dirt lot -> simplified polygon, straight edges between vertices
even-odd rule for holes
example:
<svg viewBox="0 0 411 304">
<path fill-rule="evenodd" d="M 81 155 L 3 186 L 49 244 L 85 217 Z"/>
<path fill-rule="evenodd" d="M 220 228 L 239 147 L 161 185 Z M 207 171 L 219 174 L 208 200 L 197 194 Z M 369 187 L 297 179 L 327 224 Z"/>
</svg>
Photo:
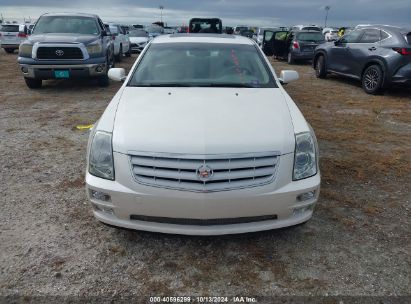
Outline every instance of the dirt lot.
<svg viewBox="0 0 411 304">
<path fill-rule="evenodd" d="M 272 296 L 289 295 L 410 296 L 411 260 L 411 89 L 388 90 L 383 96 L 369 96 L 364 93 L 357 82 L 335 77 L 318 81 L 308 63 L 290 66 L 282 62 L 272 62 L 276 70 L 296 68 L 302 79 L 285 87 L 316 131 L 321 151 L 322 191 L 313 219 L 305 225 L 289 229 L 235 236 L 213 237 L 187 237 L 121 230 L 108 227 L 94 220 L 84 189 L 85 155 L 88 132 L 75 129 L 77 124 L 90 124 L 97 120 L 120 85 L 113 82 L 109 88 L 100 88 L 92 81 L 47 81 L 41 90 L 27 90 L 16 63 L 16 56 L 0 51 L 0 98 L 0 295 L 42 296 L 47 295 L 117 297 L 135 295 L 215 295 Z M 135 58 L 125 58 L 121 66 L 129 68 Z"/>
</svg>

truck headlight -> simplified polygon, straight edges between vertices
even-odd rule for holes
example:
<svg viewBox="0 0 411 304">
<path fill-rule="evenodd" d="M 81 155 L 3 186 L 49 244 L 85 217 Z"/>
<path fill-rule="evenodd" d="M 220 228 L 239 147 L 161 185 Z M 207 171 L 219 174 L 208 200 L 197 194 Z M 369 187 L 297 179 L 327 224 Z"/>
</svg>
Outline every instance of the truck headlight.
<svg viewBox="0 0 411 304">
<path fill-rule="evenodd" d="M 95 176 L 106 179 L 114 180 L 114 166 L 112 146 L 112 134 L 107 132 L 97 131 L 94 135 L 91 145 L 89 157 L 89 173 Z"/>
<path fill-rule="evenodd" d="M 311 132 L 303 132 L 295 135 L 296 142 L 294 159 L 293 180 L 298 180 L 313 176 L 317 173 L 317 162 L 316 145 L 315 138 Z"/>
<path fill-rule="evenodd" d="M 87 52 L 91 55 L 98 54 L 102 53 L 102 46 L 100 42 L 98 41 L 96 41 L 86 46 Z"/>
<path fill-rule="evenodd" d="M 22 57 L 32 57 L 32 50 L 33 46 L 32 44 L 28 44 L 22 43 L 19 47 L 19 56 Z"/>
</svg>

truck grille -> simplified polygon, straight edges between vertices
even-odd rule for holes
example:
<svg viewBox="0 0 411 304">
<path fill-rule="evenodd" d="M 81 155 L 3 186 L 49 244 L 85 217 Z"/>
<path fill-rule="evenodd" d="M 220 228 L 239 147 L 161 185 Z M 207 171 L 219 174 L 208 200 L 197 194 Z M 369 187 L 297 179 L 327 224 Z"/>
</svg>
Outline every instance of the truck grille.
<svg viewBox="0 0 411 304">
<path fill-rule="evenodd" d="M 80 48 L 76 47 L 39 47 L 37 50 L 37 58 L 40 59 L 53 59 L 51 60 L 60 59 L 83 59 L 83 54 Z"/>
<path fill-rule="evenodd" d="M 229 155 L 212 155 L 204 157 L 188 156 L 179 155 L 175 157 L 166 156 L 161 154 L 153 155 L 131 155 L 132 172 L 137 182 L 147 185 L 180 190 L 203 192 L 209 192 L 251 187 L 263 185 L 272 182 L 274 178 L 279 158 L 278 153 L 259 153 L 257 154 L 237 155 L 233 154 Z"/>
</svg>

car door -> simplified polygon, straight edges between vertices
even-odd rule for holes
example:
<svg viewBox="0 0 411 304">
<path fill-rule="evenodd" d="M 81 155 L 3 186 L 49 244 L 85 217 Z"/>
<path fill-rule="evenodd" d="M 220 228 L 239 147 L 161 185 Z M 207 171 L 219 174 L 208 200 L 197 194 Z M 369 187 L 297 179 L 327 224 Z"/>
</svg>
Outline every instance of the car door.
<svg viewBox="0 0 411 304">
<path fill-rule="evenodd" d="M 359 77 L 361 76 L 363 69 L 369 58 L 379 53 L 380 51 L 379 47 L 382 36 L 384 34 L 380 29 L 374 28 L 368 28 L 363 30 L 363 32 L 359 39 L 357 43 L 353 44 L 351 48 L 348 49 L 349 57 L 352 58 L 351 70 L 350 73 Z"/>
<path fill-rule="evenodd" d="M 112 56 L 114 56 L 114 49 L 112 45 L 112 38 L 110 30 L 108 24 L 107 26 L 103 23 L 101 19 L 98 19 L 98 24 L 99 22 L 101 32 L 102 32 L 101 36 L 101 40 L 103 45 L 103 49 L 106 50 L 107 54 L 108 59 L 109 58 Z"/>
<path fill-rule="evenodd" d="M 292 32 L 291 33 L 287 31 L 279 31 L 274 33 L 273 41 L 274 55 L 276 57 L 286 57 L 288 53 L 289 49 L 289 47 L 294 36 Z"/>
<path fill-rule="evenodd" d="M 273 56 L 274 52 L 273 42 L 274 42 L 273 38 L 275 32 L 270 30 L 265 30 L 263 34 L 262 49 L 263 51 L 266 56 Z"/>
<path fill-rule="evenodd" d="M 340 38 L 339 40 L 335 41 L 333 46 L 329 50 L 327 54 L 327 68 L 332 71 L 345 74 L 350 74 L 352 69 L 351 67 L 353 58 L 352 57 L 352 53 L 348 51 L 355 46 L 359 39 L 362 34 L 362 30 L 355 30 Z"/>
</svg>

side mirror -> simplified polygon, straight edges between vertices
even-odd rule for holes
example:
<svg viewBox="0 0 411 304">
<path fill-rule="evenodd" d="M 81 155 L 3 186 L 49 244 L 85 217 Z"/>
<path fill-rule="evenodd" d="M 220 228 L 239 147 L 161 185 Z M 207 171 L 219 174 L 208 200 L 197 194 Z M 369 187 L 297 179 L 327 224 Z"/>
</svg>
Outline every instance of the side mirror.
<svg viewBox="0 0 411 304">
<path fill-rule="evenodd" d="M 296 71 L 292 70 L 285 70 L 281 71 L 279 80 L 282 84 L 286 84 L 297 80 L 299 79 L 299 75 Z"/>
<path fill-rule="evenodd" d="M 105 30 L 104 29 L 101 33 L 101 34 L 103 37 L 108 36 L 109 36 L 108 32 Z"/>
<path fill-rule="evenodd" d="M 119 82 L 124 81 L 126 78 L 125 69 L 123 68 L 111 68 L 108 72 L 108 76 L 111 80 Z"/>
</svg>

